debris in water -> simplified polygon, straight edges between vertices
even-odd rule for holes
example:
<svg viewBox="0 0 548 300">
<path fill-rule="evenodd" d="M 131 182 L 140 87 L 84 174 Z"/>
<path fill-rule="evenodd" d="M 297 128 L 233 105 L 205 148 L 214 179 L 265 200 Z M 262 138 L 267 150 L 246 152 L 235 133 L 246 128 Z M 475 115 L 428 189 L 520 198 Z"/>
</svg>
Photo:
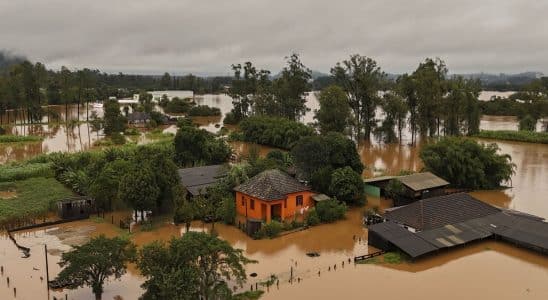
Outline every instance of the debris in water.
<svg viewBox="0 0 548 300">
<path fill-rule="evenodd" d="M 250 277 L 257 277 L 257 273 L 254 272 L 250 274 Z"/>
<path fill-rule="evenodd" d="M 309 257 L 318 257 L 321 255 L 317 252 L 309 252 L 305 254 Z"/>
</svg>

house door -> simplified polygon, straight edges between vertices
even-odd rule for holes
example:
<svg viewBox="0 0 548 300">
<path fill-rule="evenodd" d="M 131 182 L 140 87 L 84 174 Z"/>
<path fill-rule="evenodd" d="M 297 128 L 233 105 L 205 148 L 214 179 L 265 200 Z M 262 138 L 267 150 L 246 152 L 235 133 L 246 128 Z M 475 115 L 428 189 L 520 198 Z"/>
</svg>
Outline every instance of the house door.
<svg viewBox="0 0 548 300">
<path fill-rule="evenodd" d="M 267 208 L 266 204 L 262 203 L 261 204 L 261 217 L 265 222 L 267 219 Z"/>
</svg>

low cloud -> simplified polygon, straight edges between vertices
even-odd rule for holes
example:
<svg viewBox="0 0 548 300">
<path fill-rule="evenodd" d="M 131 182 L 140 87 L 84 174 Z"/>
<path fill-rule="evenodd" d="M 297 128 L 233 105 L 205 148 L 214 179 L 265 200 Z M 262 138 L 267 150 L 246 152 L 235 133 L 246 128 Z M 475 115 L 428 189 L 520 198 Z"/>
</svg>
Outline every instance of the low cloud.
<svg viewBox="0 0 548 300">
<path fill-rule="evenodd" d="M 0 47 L 44 63 L 53 69 L 64 65 L 74 68 L 87 66 L 110 72 L 151 73 L 171 72 L 175 73 L 230 74 L 230 64 L 251 60 L 260 67 L 277 71 L 284 65 L 284 57 L 293 52 L 300 53 L 304 63 L 312 69 L 328 72 L 331 66 L 354 52 L 372 57 L 388 72 L 410 72 L 426 57 L 439 57 L 445 60 L 451 72 L 495 72 L 548 71 L 548 18 L 544 17 L 548 9 L 548 2 L 511 0 L 485 1 L 456 1 L 398 0 L 370 1 L 357 0 L 335 1 L 324 0 L 278 1 L 238 0 L 223 1 L 159 0 L 151 1 L 129 0 L 109 1 L 105 0 L 83 1 L 0 0 Z"/>
</svg>

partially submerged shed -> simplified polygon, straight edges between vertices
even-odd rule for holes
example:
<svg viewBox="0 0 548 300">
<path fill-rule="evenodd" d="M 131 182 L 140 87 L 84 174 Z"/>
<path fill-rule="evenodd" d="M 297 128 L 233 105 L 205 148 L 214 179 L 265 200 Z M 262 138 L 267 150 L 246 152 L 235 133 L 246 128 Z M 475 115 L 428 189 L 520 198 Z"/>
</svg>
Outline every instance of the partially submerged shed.
<svg viewBox="0 0 548 300">
<path fill-rule="evenodd" d="M 89 218 L 90 214 L 95 210 L 95 204 L 93 198 L 76 196 L 63 199 L 57 203 L 58 209 L 58 217 L 64 220 L 72 220 Z"/>
</svg>

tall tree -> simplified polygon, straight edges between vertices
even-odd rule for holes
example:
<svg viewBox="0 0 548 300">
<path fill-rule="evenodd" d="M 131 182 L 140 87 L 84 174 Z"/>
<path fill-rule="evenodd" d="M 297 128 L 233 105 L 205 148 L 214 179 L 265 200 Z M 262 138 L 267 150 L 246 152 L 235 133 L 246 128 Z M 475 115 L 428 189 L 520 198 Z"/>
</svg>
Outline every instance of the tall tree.
<svg viewBox="0 0 548 300">
<path fill-rule="evenodd" d="M 379 92 L 383 86 L 385 78 L 385 74 L 373 59 L 356 54 L 351 56 L 349 60 L 337 63 L 335 67 L 331 69 L 331 73 L 335 78 L 336 82 L 348 93 L 349 104 L 356 120 L 354 133 L 357 139 L 362 138 L 362 129 L 364 129 L 364 138 L 370 141 L 370 136 L 376 126 L 375 114 L 375 110 L 380 100 Z"/>
<path fill-rule="evenodd" d="M 376 134 L 380 137 L 387 143 L 393 143 L 397 141 L 401 144 L 402 140 L 402 132 L 405 125 L 405 120 L 407 116 L 408 109 L 406 104 L 402 97 L 398 94 L 393 92 L 388 92 L 383 95 L 382 107 L 384 112 L 384 118 L 382 122 L 381 127 L 376 129 Z M 398 137 L 396 137 L 395 129 L 397 129 Z"/>
<path fill-rule="evenodd" d="M 338 86 L 330 85 L 320 92 L 318 99 L 320 105 L 320 109 L 316 111 L 314 117 L 318 122 L 320 132 L 324 134 L 331 131 L 343 133 L 347 127 L 351 122 L 351 111 L 348 102 L 348 97 L 344 90 Z"/>
<path fill-rule="evenodd" d="M 265 70 L 259 70 L 250 62 L 246 62 L 242 65 L 240 64 L 232 65 L 232 69 L 234 73 L 234 78 L 227 94 L 232 98 L 233 107 L 232 112 L 237 121 L 239 121 L 248 116 L 254 103 L 255 98 L 259 91 L 264 91 L 270 85 L 269 76 L 271 71 Z"/>
<path fill-rule="evenodd" d="M 469 135 L 475 134 L 479 132 L 480 115 L 478 98 L 480 91 L 480 85 L 479 81 L 473 80 L 467 80 L 460 76 L 456 76 L 447 82 L 448 86 L 448 93 L 441 108 L 444 120 L 443 124 L 445 135 L 459 135 L 463 133 Z"/>
<path fill-rule="evenodd" d="M 419 117 L 418 122 L 420 134 L 424 136 L 428 135 L 433 136 L 437 133 L 439 135 L 441 125 L 441 121 L 443 117 L 442 113 L 443 99 L 447 89 L 446 75 L 448 71 L 446 67 L 445 62 L 437 58 L 435 60 L 428 58 L 422 63 L 421 63 L 413 74 L 414 80 L 416 87 L 416 95 L 419 102 L 418 109 Z"/>
<path fill-rule="evenodd" d="M 306 67 L 301 61 L 298 54 L 294 53 L 287 58 L 287 66 L 283 68 L 280 75 L 273 83 L 273 89 L 276 100 L 279 106 L 280 116 L 297 121 L 307 112 L 306 101 L 307 90 L 309 92 L 309 82 L 311 78 L 311 70 Z"/>
<path fill-rule="evenodd" d="M 120 106 L 117 100 L 107 100 L 104 104 L 104 132 L 106 135 L 110 135 L 124 131 L 126 127 L 126 119 L 121 113 Z"/>
<path fill-rule="evenodd" d="M 411 135 L 411 144 L 415 145 L 416 138 L 416 134 L 418 130 L 418 108 L 419 102 L 417 98 L 416 86 L 415 82 L 414 77 L 407 74 L 403 74 L 402 76 L 398 77 L 397 82 L 397 86 L 398 94 L 404 97 L 409 113 L 408 121 L 410 129 Z"/>
<path fill-rule="evenodd" d="M 117 237 L 110 239 L 101 234 L 101 236 L 93 238 L 87 243 L 81 246 L 76 246 L 70 251 L 62 254 L 62 258 L 59 264 L 63 268 L 57 277 L 57 280 L 70 283 L 69 288 L 75 288 L 85 286 L 90 286 L 95 296 L 95 300 L 100 300 L 102 297 L 104 282 L 110 277 L 114 276 L 115 279 L 119 279 L 126 272 L 127 266 L 126 264 L 134 259 L 136 251 L 134 245 L 129 241 Z"/>
</svg>

